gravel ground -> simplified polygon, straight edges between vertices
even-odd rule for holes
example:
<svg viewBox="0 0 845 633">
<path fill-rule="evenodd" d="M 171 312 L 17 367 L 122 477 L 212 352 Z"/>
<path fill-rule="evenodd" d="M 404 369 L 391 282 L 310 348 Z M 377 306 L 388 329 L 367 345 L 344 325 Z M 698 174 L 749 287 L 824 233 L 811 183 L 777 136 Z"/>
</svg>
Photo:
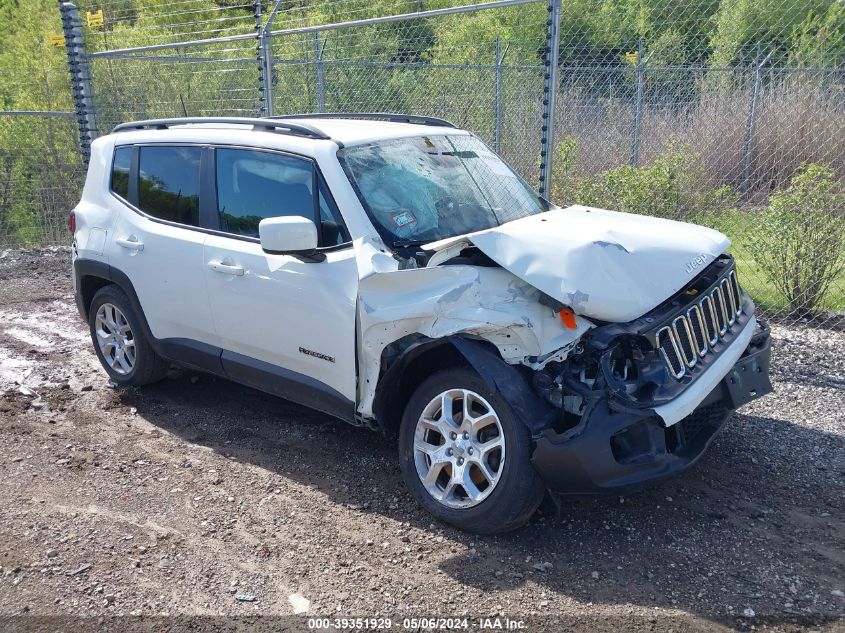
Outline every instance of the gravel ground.
<svg viewBox="0 0 845 633">
<path fill-rule="evenodd" d="M 774 393 L 738 412 L 694 470 L 648 491 L 622 497 L 563 499 L 559 513 L 541 513 L 524 529 L 503 537 L 477 538 L 436 523 L 415 505 L 401 485 L 393 441 L 253 390 L 209 376 L 174 370 L 165 381 L 142 390 L 109 388 L 73 303 L 67 250 L 0 252 L 0 616 L 220 615 L 295 614 L 330 616 L 521 616 L 530 622 L 589 623 L 592 630 L 720 630 L 728 628 L 843 630 L 845 610 L 845 333 L 775 326 Z M 10 620 L 21 627 L 31 618 Z"/>
</svg>

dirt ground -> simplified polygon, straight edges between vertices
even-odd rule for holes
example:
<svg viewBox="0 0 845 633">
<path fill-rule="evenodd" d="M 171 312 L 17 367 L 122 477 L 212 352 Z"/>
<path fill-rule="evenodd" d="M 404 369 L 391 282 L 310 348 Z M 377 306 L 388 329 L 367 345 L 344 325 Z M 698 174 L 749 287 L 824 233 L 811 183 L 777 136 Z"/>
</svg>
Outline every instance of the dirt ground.
<svg viewBox="0 0 845 633">
<path fill-rule="evenodd" d="M 142 389 L 110 389 L 73 302 L 67 250 L 0 252 L 0 616 L 89 616 L 101 623 L 110 616 L 298 615 L 299 623 L 309 616 L 390 616 L 395 621 L 414 616 L 520 617 L 562 629 L 635 630 L 845 630 L 845 336 L 841 332 L 775 327 L 774 379 L 777 392 L 737 413 L 700 463 L 691 472 L 647 491 L 624 496 L 562 500 L 557 516 L 550 505 L 525 528 L 507 536 L 477 538 L 432 521 L 404 491 L 396 462 L 394 440 L 211 376 L 174 370 L 164 382 Z M 25 617 L 4 620 L 10 630 L 36 620 Z"/>
</svg>

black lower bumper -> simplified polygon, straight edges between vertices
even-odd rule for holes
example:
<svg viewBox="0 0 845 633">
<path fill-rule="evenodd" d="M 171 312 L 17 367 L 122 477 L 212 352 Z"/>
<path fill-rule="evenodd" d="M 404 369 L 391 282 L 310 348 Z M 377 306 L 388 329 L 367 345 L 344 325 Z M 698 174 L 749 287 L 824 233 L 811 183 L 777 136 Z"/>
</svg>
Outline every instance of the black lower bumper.
<svg viewBox="0 0 845 633">
<path fill-rule="evenodd" d="M 701 456 L 736 408 L 773 390 L 769 379 L 770 341 L 768 330 L 762 329 L 752 340 L 749 346 L 731 371 L 688 417 L 668 427 L 650 410 L 633 410 L 614 407 L 609 399 L 598 400 L 575 435 L 547 430 L 537 439 L 532 459 L 534 466 L 551 488 L 561 492 L 580 494 L 608 492 L 645 485 L 677 474 L 691 467 Z"/>
</svg>

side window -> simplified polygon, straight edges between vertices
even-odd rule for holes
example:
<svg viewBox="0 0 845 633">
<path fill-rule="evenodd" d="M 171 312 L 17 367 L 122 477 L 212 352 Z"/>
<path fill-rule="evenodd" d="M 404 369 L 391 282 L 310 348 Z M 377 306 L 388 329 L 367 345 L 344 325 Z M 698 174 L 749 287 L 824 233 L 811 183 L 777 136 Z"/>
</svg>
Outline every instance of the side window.
<svg viewBox="0 0 845 633">
<path fill-rule="evenodd" d="M 327 247 L 343 244 L 351 240 L 346 230 L 339 212 L 328 192 L 327 186 L 320 177 L 319 186 L 319 200 L 320 222 L 321 237 L 320 246 Z"/>
<path fill-rule="evenodd" d="M 192 226 L 199 226 L 200 161 L 202 148 L 190 146 L 148 146 L 140 148 L 139 165 L 139 208 L 150 215 L 161 219 Z"/>
<path fill-rule="evenodd" d="M 221 230 L 238 235 L 258 237 L 258 225 L 263 218 L 285 216 L 302 216 L 314 219 L 315 207 L 312 191 L 314 179 L 313 165 L 311 161 L 267 152 L 239 149 L 217 148 L 216 153 L 217 197 Z"/>
<path fill-rule="evenodd" d="M 110 186 L 112 191 L 125 199 L 128 199 L 129 182 L 129 178 L 133 147 L 129 146 L 127 147 L 119 147 L 115 149 L 112 168 Z"/>
</svg>

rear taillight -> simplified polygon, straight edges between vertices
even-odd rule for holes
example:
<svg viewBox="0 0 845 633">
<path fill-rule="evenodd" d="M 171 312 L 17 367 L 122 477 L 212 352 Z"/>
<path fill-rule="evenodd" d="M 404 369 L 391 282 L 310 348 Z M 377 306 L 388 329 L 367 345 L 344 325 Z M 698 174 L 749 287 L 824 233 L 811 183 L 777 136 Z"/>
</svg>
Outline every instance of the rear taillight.
<svg viewBox="0 0 845 633">
<path fill-rule="evenodd" d="M 71 212 L 69 215 L 68 221 L 69 227 L 71 234 L 75 234 L 76 230 L 76 223 L 75 212 Z"/>
</svg>

